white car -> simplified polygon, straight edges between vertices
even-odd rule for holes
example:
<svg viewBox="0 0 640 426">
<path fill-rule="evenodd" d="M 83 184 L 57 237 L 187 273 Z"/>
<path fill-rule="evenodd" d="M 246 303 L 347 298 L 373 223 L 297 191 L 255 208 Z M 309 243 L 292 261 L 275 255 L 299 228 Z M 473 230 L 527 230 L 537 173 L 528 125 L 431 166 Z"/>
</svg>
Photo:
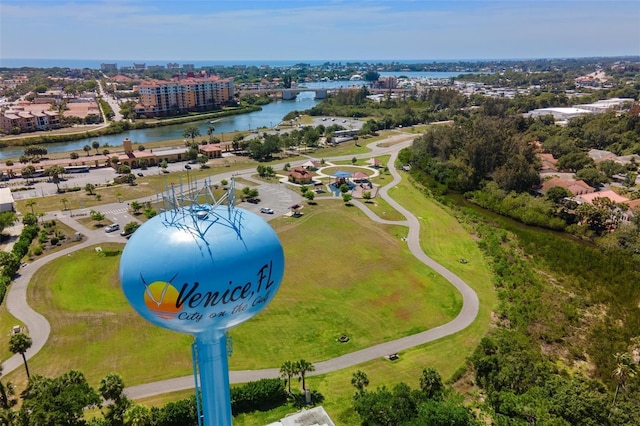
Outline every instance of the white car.
<svg viewBox="0 0 640 426">
<path fill-rule="evenodd" d="M 273 209 L 265 207 L 264 207 L 260 209 L 260 212 L 266 214 L 274 214 L 274 213 Z"/>
<path fill-rule="evenodd" d="M 113 224 L 111 225 L 107 225 L 109 226 L 105 227 L 105 231 L 106 233 L 110 233 L 120 229 L 119 224 Z"/>
</svg>

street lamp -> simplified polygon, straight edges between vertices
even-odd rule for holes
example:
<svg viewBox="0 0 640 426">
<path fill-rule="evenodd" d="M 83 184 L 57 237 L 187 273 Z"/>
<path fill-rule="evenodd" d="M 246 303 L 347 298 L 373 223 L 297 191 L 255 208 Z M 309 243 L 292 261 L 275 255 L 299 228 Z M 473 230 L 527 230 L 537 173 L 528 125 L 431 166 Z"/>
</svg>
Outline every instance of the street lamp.
<svg viewBox="0 0 640 426">
<path fill-rule="evenodd" d="M 185 164 L 184 168 L 185 168 L 187 172 L 188 188 L 188 192 L 190 192 L 190 180 L 189 171 L 191 168 L 192 167 L 188 164 Z"/>
</svg>

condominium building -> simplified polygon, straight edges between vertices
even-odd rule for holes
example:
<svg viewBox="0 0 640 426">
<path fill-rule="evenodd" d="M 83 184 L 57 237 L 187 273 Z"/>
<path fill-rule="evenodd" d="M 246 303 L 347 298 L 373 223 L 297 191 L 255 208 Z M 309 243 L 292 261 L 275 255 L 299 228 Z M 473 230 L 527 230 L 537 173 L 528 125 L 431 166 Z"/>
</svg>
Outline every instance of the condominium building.
<svg viewBox="0 0 640 426">
<path fill-rule="evenodd" d="M 138 116 L 143 115 L 147 117 L 176 115 L 186 111 L 206 111 L 221 106 L 233 98 L 234 92 L 233 79 L 221 79 L 216 76 L 195 77 L 175 78 L 170 81 L 162 80 L 144 81 L 139 86 L 139 102 L 135 110 Z"/>
<path fill-rule="evenodd" d="M 0 114 L 0 127 L 4 133 L 8 134 L 13 133 L 19 133 L 53 129 L 60 127 L 60 119 L 58 113 L 53 111 L 26 111 L 22 108 L 11 109 Z"/>
</svg>

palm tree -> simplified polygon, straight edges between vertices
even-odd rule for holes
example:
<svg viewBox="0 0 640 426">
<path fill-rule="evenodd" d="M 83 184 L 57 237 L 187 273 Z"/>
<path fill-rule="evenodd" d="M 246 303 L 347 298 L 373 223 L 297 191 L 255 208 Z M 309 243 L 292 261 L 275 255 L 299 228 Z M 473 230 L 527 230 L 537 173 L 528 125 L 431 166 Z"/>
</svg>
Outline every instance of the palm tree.
<svg viewBox="0 0 640 426">
<path fill-rule="evenodd" d="M 31 199 L 26 202 L 26 206 L 31 208 L 31 213 L 35 215 L 34 209 L 34 205 L 38 204 L 33 200 Z"/>
<path fill-rule="evenodd" d="M 15 397 L 14 399 L 15 393 L 15 387 L 10 381 L 5 385 L 0 382 L 0 409 L 5 410 L 9 410 L 13 406 L 17 404 Z M 0 419 L 0 424 L 10 424 L 8 423 L 3 423 Z"/>
<path fill-rule="evenodd" d="M 57 188 L 58 193 L 60 190 L 59 186 L 60 178 L 66 170 L 63 167 L 59 166 L 51 166 L 46 169 L 45 172 L 46 173 L 51 177 L 52 181 L 56 184 Z"/>
<path fill-rule="evenodd" d="M 352 374 L 351 384 L 356 388 L 359 393 L 363 392 L 365 388 L 369 385 L 369 380 L 367 376 L 363 371 L 359 370 Z"/>
<path fill-rule="evenodd" d="M 146 407 L 138 405 L 134 405 L 128 409 L 125 413 L 125 418 L 126 424 L 130 424 L 132 426 L 144 426 L 150 424 L 151 415 L 150 410 Z"/>
<path fill-rule="evenodd" d="M 612 405 L 615 406 L 616 400 L 620 389 L 624 389 L 628 379 L 635 376 L 635 365 L 630 354 L 626 352 L 622 353 L 616 353 L 614 356 L 616 363 L 615 367 L 612 373 L 612 377 L 616 380 L 617 384 Z"/>
<path fill-rule="evenodd" d="M 316 370 L 313 364 L 301 358 L 296 364 L 296 372 L 299 376 L 299 380 L 302 380 L 302 385 L 303 391 L 306 390 L 305 381 L 306 373 L 311 372 Z"/>
<path fill-rule="evenodd" d="M 119 374 L 115 373 L 110 373 L 100 381 L 99 391 L 101 395 L 105 400 L 109 400 L 117 402 L 126 397 L 123 393 L 124 388 L 125 388 L 123 379 Z"/>
<path fill-rule="evenodd" d="M 66 203 L 68 202 L 68 199 L 64 197 L 60 199 L 63 204 L 65 212 L 67 209 Z"/>
<path fill-rule="evenodd" d="M 31 338 L 27 335 L 23 333 L 17 333 L 11 336 L 9 344 L 9 349 L 14 355 L 19 353 L 22 355 L 25 367 L 26 373 L 29 380 L 30 376 L 27 361 L 25 354 L 28 349 L 32 346 L 32 342 Z"/>
<path fill-rule="evenodd" d="M 99 142 L 97 141 L 93 141 L 92 144 L 93 149 L 97 150 L 96 151 L 96 154 L 98 154 L 98 149 L 100 146 Z"/>
<path fill-rule="evenodd" d="M 10 382 L 7 383 L 6 386 L 0 381 L 0 409 L 8 410 L 17 403 L 16 399 L 14 397 L 15 393 L 15 389 L 14 385 Z M 0 362 L 0 377 L 2 374 L 2 365 Z M 11 424 L 7 422 L 2 423 L 2 418 L 0 418 L 0 424 Z"/>
<path fill-rule="evenodd" d="M 91 147 L 88 145 L 84 145 L 83 149 L 87 154 L 88 157 L 89 155 L 89 151 L 90 153 Z"/>
<path fill-rule="evenodd" d="M 296 367 L 296 363 L 295 363 L 291 361 L 285 361 L 282 365 L 280 369 L 280 373 L 281 377 L 285 378 L 286 381 L 288 386 L 288 390 L 289 394 L 291 393 L 291 389 L 290 385 L 291 379 L 296 373 L 297 368 Z"/>
<path fill-rule="evenodd" d="M 209 126 L 207 130 L 207 134 L 209 137 L 209 142 L 211 142 L 213 133 L 214 133 L 215 129 L 215 127 L 211 125 L 212 126 Z"/>
</svg>

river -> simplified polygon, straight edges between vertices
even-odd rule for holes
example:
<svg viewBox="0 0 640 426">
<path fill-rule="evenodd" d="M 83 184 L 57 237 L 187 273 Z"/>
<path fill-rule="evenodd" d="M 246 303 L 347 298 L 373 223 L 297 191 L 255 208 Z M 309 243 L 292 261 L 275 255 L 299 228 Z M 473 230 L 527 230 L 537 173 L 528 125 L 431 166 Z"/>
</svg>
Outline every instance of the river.
<svg viewBox="0 0 640 426">
<path fill-rule="evenodd" d="M 283 117 L 293 110 L 303 111 L 311 108 L 321 101 L 314 100 L 315 92 L 301 92 L 295 100 L 278 101 L 262 106 L 262 110 L 250 113 L 225 117 L 213 120 L 205 120 L 153 128 L 132 130 L 114 135 L 109 135 L 67 142 L 53 143 L 44 145 L 49 153 L 76 151 L 81 155 L 83 154 L 83 147 L 87 145 L 91 146 L 92 141 L 98 141 L 101 147 L 108 145 L 110 147 L 121 147 L 124 138 L 128 138 L 134 142 L 141 143 L 183 138 L 183 132 L 187 126 L 197 126 L 201 135 L 207 135 L 209 126 L 215 126 L 215 135 L 219 136 L 223 133 L 229 133 L 240 130 L 249 130 L 261 127 L 272 127 L 280 123 Z M 24 154 L 24 147 L 5 147 L 0 149 L 0 159 L 17 158 Z"/>
<path fill-rule="evenodd" d="M 93 141 L 98 141 L 101 147 L 121 147 L 124 138 L 128 138 L 135 143 L 142 143 L 174 139 L 182 139 L 185 128 L 189 126 L 197 126 L 201 135 L 206 135 L 210 125 L 215 127 L 214 135 L 219 137 L 223 133 L 254 129 L 262 127 L 272 127 L 280 123 L 283 117 L 293 110 L 303 111 L 311 108 L 321 101 L 314 99 L 315 93 L 312 91 L 300 93 L 295 100 L 278 101 L 262 106 L 262 110 L 246 114 L 231 116 L 213 120 L 202 120 L 188 123 L 153 128 L 132 130 L 118 134 L 77 140 L 68 142 L 52 143 L 45 145 L 49 153 L 54 153 L 75 151 L 82 155 L 84 145 L 91 145 Z M 406 76 L 410 78 L 449 78 L 461 74 L 446 72 L 381 72 L 380 76 Z M 311 82 L 304 85 L 309 88 L 340 87 L 346 87 L 356 85 L 365 85 L 366 81 L 340 81 L 316 82 Z M 24 147 L 13 147 L 0 148 L 0 159 L 19 158 L 24 152 Z"/>
</svg>

